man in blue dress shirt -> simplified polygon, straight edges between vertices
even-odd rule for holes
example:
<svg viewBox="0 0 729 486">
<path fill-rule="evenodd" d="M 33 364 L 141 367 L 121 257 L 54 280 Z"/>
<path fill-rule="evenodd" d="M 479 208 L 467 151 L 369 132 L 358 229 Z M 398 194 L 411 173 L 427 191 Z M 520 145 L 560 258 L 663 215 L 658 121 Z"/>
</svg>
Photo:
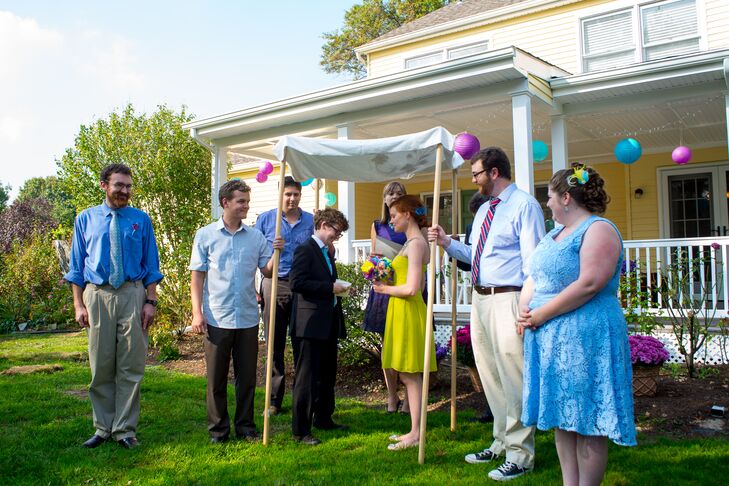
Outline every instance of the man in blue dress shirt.
<svg viewBox="0 0 729 486">
<path fill-rule="evenodd" d="M 275 415 L 280 412 L 285 391 L 285 373 L 284 356 L 286 341 L 292 310 L 292 295 L 289 278 L 294 252 L 298 246 L 309 239 L 314 232 L 314 219 L 312 214 L 299 209 L 302 185 L 287 175 L 284 182 L 284 201 L 281 225 L 281 235 L 286 243 L 280 257 L 276 307 L 277 306 L 274 336 L 273 364 L 271 390 L 270 414 Z M 255 227 L 263 233 L 271 244 L 274 240 L 277 209 L 272 209 L 258 216 Z M 264 307 L 262 312 L 266 333 L 270 314 L 272 279 L 264 278 L 262 283 Z"/>
<path fill-rule="evenodd" d="M 194 332 L 205 334 L 204 344 L 207 375 L 207 394 L 208 430 L 213 444 L 226 442 L 230 435 L 230 422 L 227 407 L 227 382 L 231 355 L 234 369 L 236 406 L 234 425 L 236 437 L 254 441 L 258 437 L 253 415 L 258 349 L 258 335 L 259 313 L 254 290 L 255 273 L 259 268 L 264 276 L 272 276 L 272 248 L 280 249 L 284 246 L 282 238 L 274 239 L 271 248 L 261 232 L 242 223 L 247 216 L 250 200 L 250 187 L 243 181 L 235 179 L 224 183 L 219 190 L 219 201 L 224 211 L 221 219 L 198 230 L 194 240 L 189 268 L 191 272 L 192 327 Z"/>
<path fill-rule="evenodd" d="M 538 243 L 544 235 L 544 219 L 540 205 L 531 195 L 519 189 L 511 181 L 510 161 L 504 151 L 496 147 L 489 147 L 476 154 L 471 160 L 472 176 L 481 193 L 490 199 L 476 211 L 469 244 L 456 241 L 446 235 L 440 225 L 429 229 L 429 239 L 438 243 L 452 257 L 472 265 L 471 271 L 474 289 L 471 313 L 471 337 L 475 361 L 493 416 L 493 443 L 481 452 L 465 455 L 466 463 L 489 463 L 503 454 L 505 461 L 500 467 L 489 472 L 488 477 L 495 480 L 511 480 L 532 470 L 534 463 L 534 427 L 524 427 L 521 422 L 523 371 L 523 339 L 516 331 L 520 290 L 528 274 L 528 262 Z"/>
<path fill-rule="evenodd" d="M 157 302 L 157 284 L 163 277 L 159 270 L 159 255 L 150 218 L 145 212 L 128 206 L 132 188 L 131 168 L 121 164 L 111 164 L 102 170 L 100 179 L 107 198 L 101 205 L 87 209 L 76 217 L 69 270 L 65 277 L 72 287 L 76 321 L 88 330 L 89 361 L 92 377 L 89 392 L 96 432 L 83 446 L 94 449 L 112 437 L 125 448 L 137 447 L 136 431 L 140 409 L 140 386 L 144 371 L 147 348 L 147 330 L 154 318 Z"/>
</svg>

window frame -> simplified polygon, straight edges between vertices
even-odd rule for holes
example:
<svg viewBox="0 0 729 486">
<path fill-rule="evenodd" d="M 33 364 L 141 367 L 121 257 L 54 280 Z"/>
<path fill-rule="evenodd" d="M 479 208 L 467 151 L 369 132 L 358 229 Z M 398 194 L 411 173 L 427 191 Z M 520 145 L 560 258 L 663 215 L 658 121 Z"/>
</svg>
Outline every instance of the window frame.
<svg viewBox="0 0 729 486">
<path fill-rule="evenodd" d="M 482 54 L 491 50 L 492 50 L 490 37 L 482 40 L 477 40 L 463 44 L 445 46 L 439 49 L 429 51 L 403 58 L 403 70 L 411 70 L 431 66 L 440 63 L 468 57 L 474 55 Z M 452 51 L 478 46 L 481 45 L 485 45 L 485 49 L 483 51 L 458 57 L 450 58 L 449 56 Z M 408 63 L 416 60 L 429 57 L 429 56 L 440 55 L 440 60 L 431 63 L 413 67 L 408 66 Z"/>
</svg>

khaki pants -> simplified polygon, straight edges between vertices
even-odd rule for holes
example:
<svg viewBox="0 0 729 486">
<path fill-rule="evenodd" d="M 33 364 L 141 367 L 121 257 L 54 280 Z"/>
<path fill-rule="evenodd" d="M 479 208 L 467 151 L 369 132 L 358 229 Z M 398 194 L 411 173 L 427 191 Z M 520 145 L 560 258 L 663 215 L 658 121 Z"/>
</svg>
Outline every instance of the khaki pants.
<svg viewBox="0 0 729 486">
<path fill-rule="evenodd" d="M 534 464 L 534 427 L 525 427 L 521 424 L 523 372 L 523 338 L 516 333 L 515 324 L 518 313 L 519 292 L 509 292 L 491 295 L 482 295 L 473 291 L 471 318 L 471 336 L 475 360 L 488 402 L 494 415 L 493 430 L 494 439 L 489 449 L 496 454 L 505 453 L 506 459 L 522 467 L 532 468 Z"/>
<path fill-rule="evenodd" d="M 116 440 L 135 436 L 140 410 L 140 386 L 144 372 L 147 347 L 147 334 L 141 327 L 141 313 L 146 297 L 146 291 L 141 281 L 127 282 L 117 290 L 108 285 L 98 286 L 88 283 L 83 293 L 83 300 L 88 313 L 90 327 L 88 331 L 89 358 L 92 378 L 89 388 L 96 434 L 104 438 L 111 436 Z"/>
</svg>

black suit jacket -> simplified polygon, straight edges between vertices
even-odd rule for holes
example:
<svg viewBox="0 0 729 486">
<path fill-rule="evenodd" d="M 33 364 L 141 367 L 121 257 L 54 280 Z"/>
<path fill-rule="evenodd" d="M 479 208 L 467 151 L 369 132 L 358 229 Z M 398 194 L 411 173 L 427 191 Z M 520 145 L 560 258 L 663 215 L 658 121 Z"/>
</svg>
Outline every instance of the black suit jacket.
<svg viewBox="0 0 729 486">
<path fill-rule="evenodd" d="M 341 338 L 346 337 L 346 333 L 341 305 L 341 299 L 337 297 L 337 304 L 333 306 L 333 284 L 337 277 L 336 267 L 332 258 L 333 272 L 330 271 L 321 249 L 312 237 L 300 245 L 295 250 L 291 269 L 289 275 L 289 281 L 293 295 L 292 321 L 290 333 L 292 337 L 320 339 Z"/>
</svg>

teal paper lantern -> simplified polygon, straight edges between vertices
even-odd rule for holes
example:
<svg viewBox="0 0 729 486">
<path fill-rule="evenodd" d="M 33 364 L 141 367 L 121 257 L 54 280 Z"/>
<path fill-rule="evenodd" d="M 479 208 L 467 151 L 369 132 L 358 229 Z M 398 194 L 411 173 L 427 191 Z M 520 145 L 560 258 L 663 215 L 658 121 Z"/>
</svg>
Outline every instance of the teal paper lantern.
<svg viewBox="0 0 729 486">
<path fill-rule="evenodd" d="M 642 148 L 639 142 L 632 138 L 626 138 L 621 140 L 616 144 L 614 152 L 616 159 L 623 164 L 632 164 L 640 158 L 642 154 Z"/>
<path fill-rule="evenodd" d="M 314 180 L 314 178 L 310 178 L 301 182 L 302 187 L 303 186 L 307 186 L 311 184 Z"/>
<path fill-rule="evenodd" d="M 335 205 L 337 200 L 336 195 L 331 192 L 327 192 L 324 196 L 324 201 L 326 206 L 331 206 Z"/>
<path fill-rule="evenodd" d="M 546 159 L 548 155 L 549 151 L 548 147 L 546 143 L 540 140 L 534 140 L 532 146 L 533 144 L 533 158 L 535 162 L 540 162 Z"/>
</svg>

